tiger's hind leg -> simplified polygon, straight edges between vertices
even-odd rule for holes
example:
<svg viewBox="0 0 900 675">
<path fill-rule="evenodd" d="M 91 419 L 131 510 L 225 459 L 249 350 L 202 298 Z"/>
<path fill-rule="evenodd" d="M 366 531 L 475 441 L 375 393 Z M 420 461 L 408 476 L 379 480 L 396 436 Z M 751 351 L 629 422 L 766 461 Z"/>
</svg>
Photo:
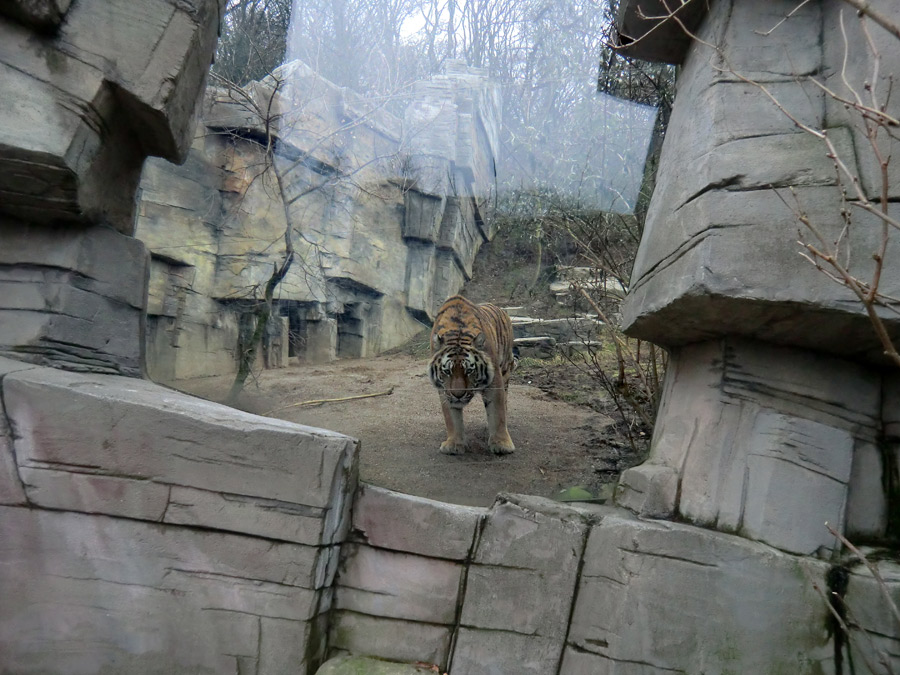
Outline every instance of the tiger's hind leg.
<svg viewBox="0 0 900 675">
<path fill-rule="evenodd" d="M 450 407 L 443 394 L 441 394 L 440 399 L 447 432 L 447 439 L 441 443 L 440 452 L 447 454 L 463 454 L 466 450 L 465 432 L 463 422 L 463 409 Z"/>
<path fill-rule="evenodd" d="M 507 428 L 507 381 L 501 386 L 487 388 L 482 394 L 488 419 L 489 438 L 488 445 L 490 451 L 497 455 L 503 455 L 513 453 L 515 448 Z"/>
</svg>

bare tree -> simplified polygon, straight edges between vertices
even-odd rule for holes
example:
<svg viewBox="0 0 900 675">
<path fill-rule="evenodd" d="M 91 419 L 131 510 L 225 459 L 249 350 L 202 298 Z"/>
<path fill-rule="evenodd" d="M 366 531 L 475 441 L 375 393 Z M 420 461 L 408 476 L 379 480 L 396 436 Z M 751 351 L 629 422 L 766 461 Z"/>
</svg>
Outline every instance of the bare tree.
<svg viewBox="0 0 900 675">
<path fill-rule="evenodd" d="M 276 69 L 261 81 L 241 86 L 220 76 L 213 76 L 218 86 L 214 96 L 225 105 L 220 119 L 206 119 L 206 129 L 233 144 L 250 150 L 230 161 L 238 175 L 231 185 L 238 192 L 232 197 L 231 217 L 239 219 L 250 190 L 259 184 L 267 193 L 265 201 L 282 209 L 283 230 L 276 240 L 261 241 L 258 251 L 240 254 L 231 269 L 236 276 L 234 292 L 226 300 L 236 303 L 246 318 L 238 349 L 238 371 L 229 396 L 234 401 L 251 375 L 272 320 L 279 316 L 278 299 L 287 284 L 300 284 L 303 288 L 288 287 L 288 292 L 328 301 L 330 293 L 322 275 L 323 259 L 332 254 L 316 229 L 307 226 L 335 216 L 345 196 L 365 193 L 369 197 L 384 198 L 383 190 L 402 190 L 403 180 L 387 181 L 388 176 L 399 175 L 400 147 L 389 143 L 382 147 L 357 142 L 361 127 L 372 124 L 375 129 L 391 98 L 369 101 L 346 93 L 353 101 L 351 114 L 333 101 L 340 90 L 303 64 L 295 63 Z M 266 259 L 272 270 L 260 277 Z"/>
<path fill-rule="evenodd" d="M 631 273 L 641 236 L 674 94 L 675 72 L 672 66 L 644 62 L 624 56 L 614 48 L 613 21 L 618 2 L 607 4 L 604 29 L 600 37 L 599 66 L 596 83 L 599 93 L 643 105 L 657 112 L 646 158 L 628 156 L 614 141 L 596 146 L 576 133 L 572 139 L 601 158 L 601 162 L 570 161 L 570 179 L 512 192 L 500 210 L 505 217 L 514 217 L 521 227 L 526 220 L 537 247 L 539 263 L 543 249 L 548 263 L 565 267 L 573 264 L 585 267 L 571 282 L 573 311 L 587 311 L 602 319 L 602 342 L 594 335 L 580 335 L 584 346 L 569 358 L 593 377 L 610 398 L 626 423 L 625 431 L 636 450 L 639 439 L 648 439 L 655 420 L 668 355 L 659 347 L 627 338 L 620 328 L 619 305 L 629 287 Z M 627 137 L 627 118 L 616 117 L 618 103 L 612 103 L 597 117 L 576 110 L 562 121 L 571 125 L 576 118 L 586 125 L 585 135 Z M 605 180 L 609 174 L 635 171 L 636 195 L 626 195 L 617 190 L 617 183 Z M 577 149 L 568 153 L 571 158 L 578 158 Z M 601 199 L 591 198 L 591 193 L 600 193 Z M 592 170 L 596 172 L 597 180 L 592 182 Z M 602 159 L 605 154 L 612 155 L 607 162 Z"/>
<path fill-rule="evenodd" d="M 615 8 L 603 0 L 433 0 L 415 3 L 410 0 L 312 0 L 295 4 L 286 54 L 307 61 L 314 71 L 340 85 L 379 97 L 385 106 L 401 106 L 396 92 L 421 78 L 440 72 L 448 58 L 484 68 L 502 88 L 504 157 L 498 159 L 498 180 L 510 193 L 499 205 L 511 208 L 508 221 L 526 213 L 538 248 L 554 228 L 563 230 L 597 260 L 610 257 L 597 272 L 625 283 L 640 234 L 640 221 L 600 217 L 596 195 L 625 213 L 646 204 L 646 198 L 622 193 L 622 182 L 631 170 L 630 184 L 641 185 L 644 153 L 621 141 L 652 117 L 654 105 L 669 109 L 674 70 L 624 59 L 607 47 Z M 226 29 L 248 35 L 264 14 L 275 26 L 283 15 L 280 0 L 231 1 Z M 271 144 L 263 131 L 259 140 L 266 149 L 265 171 L 277 171 L 277 142 Z M 237 91 L 244 84 L 239 77 L 223 77 L 219 82 Z M 658 124 L 653 146 L 658 148 L 666 116 Z M 248 296 L 260 296 L 265 306 L 265 282 Z M 653 183 L 645 181 L 639 194 L 647 194 Z M 628 108 L 610 96 L 640 105 Z M 540 251 L 534 277 L 541 274 Z M 277 279 L 280 266 L 276 266 L 270 280 Z M 303 127 L 297 115 L 292 124 Z M 261 48 L 246 53 L 268 52 Z"/>
<path fill-rule="evenodd" d="M 303 60 L 330 81 L 362 94 L 387 94 L 409 84 L 418 74 L 404 72 L 403 46 L 401 38 L 404 24 L 414 11 L 415 3 L 411 0 L 307 0 L 296 4 L 291 31 L 291 44 L 287 58 Z"/>
<path fill-rule="evenodd" d="M 584 197 L 603 188 L 598 169 L 605 155 L 611 163 L 617 154 L 639 166 L 645 157 L 632 157 L 627 143 L 613 147 L 621 136 L 621 125 L 604 136 L 600 124 L 612 125 L 620 111 L 597 96 L 597 90 L 615 97 L 627 88 L 631 101 L 655 105 L 671 79 L 672 68 L 630 65 L 605 47 L 612 16 L 607 0 L 427 0 L 415 3 L 410 0 L 312 0 L 297 4 L 293 17 L 288 58 L 300 58 L 330 80 L 366 95 L 388 96 L 413 82 L 442 72 L 449 58 L 484 70 L 501 88 L 504 154 L 496 160 L 500 186 L 515 189 L 538 182 L 555 184 Z M 604 69 L 601 86 L 596 86 L 597 61 L 610 61 Z M 594 158 L 596 164 L 585 174 L 586 158 Z M 622 203 L 618 208 L 626 211 L 634 205 Z M 648 90 L 639 98 L 633 95 L 641 89 Z M 619 172 L 605 171 L 607 178 Z"/>
<path fill-rule="evenodd" d="M 239 85 L 263 78 L 283 62 L 291 14 L 291 0 L 228 0 L 222 20 L 221 33 L 212 70 L 213 74 Z"/>
<path fill-rule="evenodd" d="M 867 195 L 858 169 L 840 153 L 826 130 L 815 129 L 801 122 L 769 93 L 770 98 L 800 128 L 823 142 L 834 164 L 837 186 L 840 192 L 840 217 L 842 228 L 837 238 L 829 238 L 820 224 L 815 222 L 797 203 L 794 207 L 799 221 L 806 229 L 807 236 L 801 235 L 801 242 L 807 253 L 805 257 L 832 280 L 849 289 L 863 306 L 886 355 L 896 366 L 900 367 L 900 354 L 879 311 L 884 309 L 900 317 L 900 299 L 886 294 L 881 287 L 891 237 L 900 229 L 900 221 L 890 213 L 891 161 L 890 142 L 900 140 L 897 134 L 900 123 L 888 110 L 893 86 L 894 73 L 884 74 L 880 72 L 882 56 L 868 26 L 870 18 L 896 37 L 900 37 L 900 26 L 858 2 L 848 2 L 859 10 L 858 24 L 865 47 L 871 57 L 872 69 L 863 82 L 850 82 L 845 69 L 841 71 L 841 89 L 836 91 L 813 79 L 833 100 L 842 104 L 855 118 L 855 122 L 862 131 L 867 145 L 865 150 L 876 163 L 879 175 L 878 195 L 873 199 Z M 873 263 L 871 271 L 865 277 L 851 266 L 849 250 L 849 231 L 854 224 L 855 214 L 866 213 L 874 216 L 879 233 L 876 246 L 871 255 Z M 840 20 L 844 38 L 845 64 L 851 47 L 845 24 L 845 16 L 841 11 Z"/>
<path fill-rule="evenodd" d="M 247 379 L 250 375 L 266 330 L 274 313 L 274 299 L 277 288 L 287 275 L 295 259 L 293 227 L 284 197 L 285 193 L 282 175 L 276 167 L 276 146 L 282 116 L 276 105 L 277 98 L 284 87 L 284 79 L 274 72 L 269 74 L 270 87 L 261 101 L 255 94 L 260 88 L 251 91 L 220 75 L 213 74 L 215 80 L 223 89 L 231 100 L 250 114 L 251 126 L 257 133 L 249 134 L 232 126 L 214 127 L 214 132 L 244 139 L 258 145 L 260 152 L 260 160 L 257 165 L 244 168 L 253 174 L 247 184 L 248 189 L 255 181 L 273 181 L 277 190 L 275 201 L 282 204 L 287 225 L 284 230 L 283 239 L 284 248 L 279 260 L 273 264 L 272 272 L 262 286 L 260 298 L 259 288 L 255 286 L 245 291 L 253 320 L 251 334 L 245 339 L 238 340 L 238 370 L 229 394 L 229 400 L 234 401 L 242 390 Z"/>
</svg>

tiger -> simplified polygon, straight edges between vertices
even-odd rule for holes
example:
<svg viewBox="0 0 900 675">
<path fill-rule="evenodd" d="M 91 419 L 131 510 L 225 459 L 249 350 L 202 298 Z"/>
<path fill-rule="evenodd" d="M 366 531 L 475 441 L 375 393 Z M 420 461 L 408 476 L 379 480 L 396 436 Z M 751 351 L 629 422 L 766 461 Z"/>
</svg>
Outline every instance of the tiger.
<svg viewBox="0 0 900 675">
<path fill-rule="evenodd" d="M 489 430 L 488 448 L 497 456 L 512 453 L 515 449 L 507 428 L 507 400 L 509 379 L 517 364 L 513 354 L 513 334 L 511 321 L 506 312 L 492 304 L 476 305 L 459 294 L 449 298 L 441 307 L 436 315 L 431 334 L 432 355 L 429 367 L 429 376 L 432 383 L 438 390 L 448 438 L 440 445 L 440 451 L 447 454 L 461 454 L 467 449 L 463 421 L 463 409 L 472 399 L 476 392 L 481 392 L 486 411 Z"/>
</svg>

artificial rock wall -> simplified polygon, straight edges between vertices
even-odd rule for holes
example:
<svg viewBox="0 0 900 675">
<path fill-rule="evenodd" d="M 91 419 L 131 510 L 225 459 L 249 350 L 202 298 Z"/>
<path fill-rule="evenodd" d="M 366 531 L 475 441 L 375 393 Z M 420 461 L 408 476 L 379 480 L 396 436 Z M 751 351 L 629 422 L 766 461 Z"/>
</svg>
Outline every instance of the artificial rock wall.
<svg viewBox="0 0 900 675">
<path fill-rule="evenodd" d="M 325 654 L 325 617 L 355 481 L 356 441 L 336 434 L 266 420 L 200 401 L 144 381 L 144 327 L 150 258 L 144 245 L 133 237 L 135 194 L 143 162 L 149 152 L 176 161 L 187 153 L 224 3 L 212 1 L 15 0 L 0 4 L 0 528 L 0 671 L 11 673 L 296 673 L 315 666 Z"/>
<path fill-rule="evenodd" d="M 331 587 L 355 485 L 356 441 L 336 434 L 263 419 L 187 397 L 144 380 L 144 329 L 150 257 L 144 244 L 133 238 L 135 191 L 148 152 L 176 161 L 187 153 L 224 3 L 212 1 L 16 0 L 0 4 L 0 667 L 0 673 L 299 673 L 314 669 L 324 656 Z"/>
<path fill-rule="evenodd" d="M 142 332 L 149 260 L 144 247 L 130 237 L 134 230 L 134 195 L 146 155 L 155 154 L 178 162 L 187 153 L 198 91 L 205 82 L 219 14 L 217 2 L 180 3 L 155 0 L 147 3 L 50 0 L 31 2 L 15 0 L 0 7 L 0 221 L 0 352 L 47 363 L 65 363 L 69 367 L 139 375 L 143 366 Z"/>
<path fill-rule="evenodd" d="M 697 32 L 699 40 L 686 52 L 656 186 L 623 315 L 630 334 L 671 347 L 672 355 L 649 462 L 623 473 L 617 502 L 640 513 L 660 517 L 680 516 L 697 524 L 739 534 L 799 554 L 813 554 L 836 546 L 823 521 L 854 538 L 882 541 L 896 537 L 897 469 L 895 434 L 897 372 L 880 356 L 883 350 L 861 301 L 800 256 L 798 237 L 824 247 L 797 220 L 801 213 L 831 241 L 840 239 L 843 209 L 851 213 L 840 256 L 858 278 L 869 279 L 883 231 L 877 216 L 862 209 L 852 187 L 843 206 L 834 161 L 823 141 L 798 127 L 797 122 L 826 131 L 837 153 L 869 200 L 900 198 L 895 178 L 882 183 L 859 116 L 837 99 L 877 76 L 876 91 L 884 92 L 891 73 L 900 73 L 900 43 L 870 21 L 873 51 L 869 50 L 859 19 L 841 2 L 810 2 L 794 13 L 790 2 L 759 4 L 737 0 L 713 1 Z M 892 238 L 880 282 L 881 293 L 897 297 L 900 287 L 896 237 Z M 896 337 L 900 332 L 896 316 L 881 308 L 886 327 Z M 897 142 L 882 133 L 879 150 L 890 155 Z M 900 2 L 881 2 L 891 16 L 900 10 Z M 900 113 L 900 104 L 890 98 L 889 114 Z"/>
<path fill-rule="evenodd" d="M 95 189 L 128 178 L 145 150 L 176 159 L 188 146 L 193 105 L 212 52 L 218 3 L 49 1 L 5 3 L 0 11 L 0 163 L 0 257 L 5 292 L 0 299 L 0 373 L 0 670 L 15 673 L 313 673 L 328 655 L 349 652 L 402 661 L 433 661 L 459 674 L 833 673 L 852 655 L 858 671 L 900 661 L 900 633 L 884 596 L 900 597 L 900 568 L 887 560 L 877 562 L 885 585 L 821 536 L 824 518 L 857 540 L 883 544 L 891 531 L 891 461 L 900 442 L 899 380 L 864 358 L 871 348 L 838 350 L 832 329 L 864 326 L 853 305 L 823 302 L 832 322 L 815 320 L 804 338 L 802 320 L 753 325 L 748 307 L 778 309 L 775 291 L 725 293 L 715 283 L 716 260 L 680 269 L 705 281 L 672 278 L 652 301 L 653 275 L 639 266 L 646 293 L 631 299 L 635 330 L 653 330 L 657 310 L 671 322 L 673 356 L 650 462 L 624 475 L 615 507 L 573 508 L 527 497 L 502 496 L 489 510 L 453 506 L 356 485 L 357 442 L 329 432 L 261 418 L 192 398 L 132 376 L 142 373 L 144 293 L 149 256 L 130 234 L 130 201 L 122 191 Z M 770 66 L 749 0 L 715 2 L 700 29 Z M 834 569 L 846 576 L 851 638 L 843 645 L 828 628 L 825 590 Z M 707 283 L 722 312 L 713 334 L 689 329 Z M 684 70 L 715 81 L 705 95 L 731 91 L 696 45 Z M 737 232 L 776 235 L 750 199 Z M 804 5 L 798 17 L 821 30 L 839 2 Z M 679 216 L 654 199 L 651 239 Z M 704 192 L 735 199 L 760 195 L 713 181 Z M 676 147 L 692 130 L 689 106 L 667 138 Z M 708 234 L 679 249 L 685 255 L 730 229 L 710 221 Z M 440 179 L 421 158 L 423 204 L 435 207 L 427 186 Z M 765 258 L 768 275 L 788 275 L 775 253 Z M 40 94 L 55 114 L 37 115 L 30 102 Z M 679 172 L 678 154 L 668 150 L 662 171 Z M 785 42 L 823 51 L 822 43 L 793 37 Z M 713 118 L 712 136 L 740 110 Z M 814 317 L 818 312 L 791 295 L 786 302 Z M 749 273 L 745 262 L 732 260 L 734 274 Z M 791 158 L 769 157 L 773 171 Z M 768 124 L 761 108 L 749 123 Z M 779 17 L 796 7 L 784 2 Z"/>
<path fill-rule="evenodd" d="M 325 656 L 327 620 L 340 543 L 347 529 L 355 479 L 356 442 L 340 435 L 249 415 L 132 378 L 68 372 L 0 358 L 0 391 L 4 413 L 0 419 L 0 666 L 0 671 L 20 673 L 266 673 L 307 673 Z"/>
<path fill-rule="evenodd" d="M 736 536 L 685 524 L 639 518 L 623 508 L 566 506 L 539 498 L 502 494 L 490 509 L 448 505 L 364 485 L 357 496 L 348 543 L 344 545 L 336 583 L 329 641 L 331 655 L 363 654 L 393 661 L 434 663 L 454 675 L 583 675 L 681 673 L 834 673 L 835 645 L 826 623 L 827 609 L 816 588 L 826 589 L 830 564 Z M 850 572 L 846 597 L 850 613 L 857 618 L 850 641 L 856 663 L 875 662 L 879 650 L 896 659 L 900 636 L 896 627 L 882 634 L 891 621 L 879 585 L 859 566 Z M 881 571 L 894 598 L 900 591 L 900 566 L 882 562 Z"/>
<path fill-rule="evenodd" d="M 426 326 L 437 307 L 471 277 L 473 259 L 481 243 L 493 237 L 490 216 L 494 194 L 494 157 L 498 149 L 498 93 L 482 71 L 451 62 L 443 75 L 417 85 L 397 114 L 325 80 L 297 61 L 282 67 L 265 80 L 248 84 L 241 92 L 213 87 L 207 91 L 200 124 L 185 165 L 177 166 L 161 160 L 149 161 L 142 180 L 137 235 L 151 251 L 147 344 L 149 371 L 154 380 L 163 381 L 235 372 L 241 331 L 247 331 L 251 301 L 262 297 L 262 287 L 285 254 L 285 231 L 290 228 L 297 257 L 276 292 L 276 310 L 283 319 L 267 332 L 266 366 L 285 365 L 284 355 L 270 355 L 281 346 L 288 354 L 310 362 L 371 355 L 400 344 Z M 276 146 L 272 158 L 264 150 L 267 128 Z M 258 110 L 271 110 L 268 126 Z"/>
<path fill-rule="evenodd" d="M 672 347 L 734 335 L 837 354 L 844 359 L 877 360 L 882 351 L 860 302 L 838 283 L 824 283 L 823 274 L 801 258 L 797 238 L 822 246 L 797 220 L 800 212 L 819 228 L 826 240 L 837 240 L 844 225 L 835 165 L 824 142 L 796 125 L 795 121 L 828 133 L 840 159 L 856 177 L 869 199 L 878 200 L 882 187 L 875 153 L 869 146 L 859 117 L 812 80 L 843 98 L 854 96 L 842 79 L 862 92 L 875 64 L 858 19 L 842 2 L 810 2 L 766 36 L 791 10 L 788 2 L 758 4 L 739 0 L 710 2 L 707 16 L 697 29 L 698 39 L 721 47 L 721 52 L 697 43 L 684 55 L 667 139 L 660 161 L 659 176 L 633 273 L 630 297 L 622 311 L 632 334 Z M 869 279 L 882 233 L 878 217 L 854 206 L 855 192 L 847 184 L 852 223 L 841 252 L 854 275 Z M 871 22 L 869 28 L 881 61 L 878 90 L 886 94 L 889 74 L 900 71 L 900 55 L 895 38 Z M 881 291 L 894 297 L 900 289 L 900 266 L 888 263 L 881 281 Z M 884 186 L 891 216 L 900 192 L 894 170 Z M 879 149 L 888 157 L 896 143 L 882 132 Z M 886 0 L 877 4 L 893 17 L 900 4 Z M 895 115 L 900 106 L 892 97 L 885 98 L 889 114 Z M 898 259 L 896 236 L 885 258 Z M 897 331 L 897 318 L 884 311 L 890 329 Z M 760 86 L 778 101 L 779 109 Z M 847 44 L 847 65 L 841 74 Z"/>
</svg>

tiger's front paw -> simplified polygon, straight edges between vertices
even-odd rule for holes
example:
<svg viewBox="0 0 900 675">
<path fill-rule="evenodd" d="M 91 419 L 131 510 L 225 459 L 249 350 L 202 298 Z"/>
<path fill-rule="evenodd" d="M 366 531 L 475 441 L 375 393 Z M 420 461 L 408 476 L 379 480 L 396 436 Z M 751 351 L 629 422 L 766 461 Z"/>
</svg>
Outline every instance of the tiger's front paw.
<svg viewBox="0 0 900 675">
<path fill-rule="evenodd" d="M 501 441 L 491 441 L 489 444 L 489 450 L 494 454 L 500 456 L 510 454 L 515 451 L 515 447 L 511 440 L 507 440 Z"/>
<path fill-rule="evenodd" d="M 455 455 L 466 453 L 466 444 L 454 441 L 448 439 L 441 444 L 440 448 L 440 452 L 444 454 Z"/>
</svg>

